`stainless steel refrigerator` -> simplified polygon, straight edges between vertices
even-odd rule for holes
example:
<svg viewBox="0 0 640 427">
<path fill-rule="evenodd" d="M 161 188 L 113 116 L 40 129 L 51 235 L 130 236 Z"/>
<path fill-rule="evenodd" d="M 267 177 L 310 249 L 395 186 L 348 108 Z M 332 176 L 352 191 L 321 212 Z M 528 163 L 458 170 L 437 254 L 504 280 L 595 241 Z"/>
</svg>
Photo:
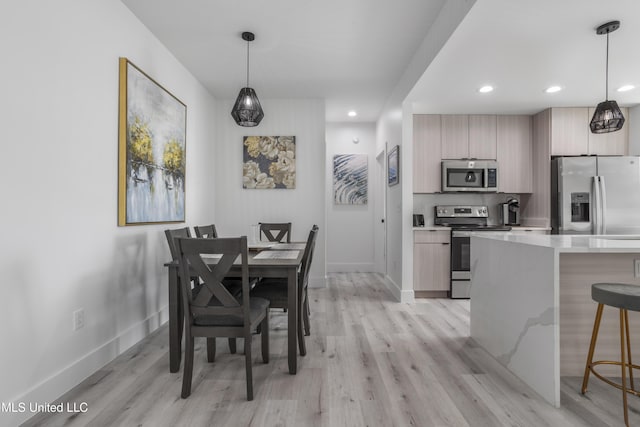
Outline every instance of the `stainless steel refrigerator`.
<svg viewBox="0 0 640 427">
<path fill-rule="evenodd" d="M 552 193 L 551 208 L 553 233 L 560 234 L 640 234 L 640 157 L 632 156 L 614 156 L 610 157 L 591 156 L 587 157 L 559 157 L 552 160 L 552 175 L 551 179 Z"/>
</svg>

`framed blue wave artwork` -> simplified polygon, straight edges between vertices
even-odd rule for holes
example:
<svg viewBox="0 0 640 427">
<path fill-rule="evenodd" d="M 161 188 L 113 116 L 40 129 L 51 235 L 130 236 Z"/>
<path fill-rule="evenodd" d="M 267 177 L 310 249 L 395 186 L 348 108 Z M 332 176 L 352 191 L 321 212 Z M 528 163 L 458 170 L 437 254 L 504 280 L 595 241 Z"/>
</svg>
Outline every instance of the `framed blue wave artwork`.
<svg viewBox="0 0 640 427">
<path fill-rule="evenodd" d="M 333 156 L 334 204 L 360 205 L 367 204 L 368 198 L 368 157 L 364 154 L 339 154 Z"/>
</svg>

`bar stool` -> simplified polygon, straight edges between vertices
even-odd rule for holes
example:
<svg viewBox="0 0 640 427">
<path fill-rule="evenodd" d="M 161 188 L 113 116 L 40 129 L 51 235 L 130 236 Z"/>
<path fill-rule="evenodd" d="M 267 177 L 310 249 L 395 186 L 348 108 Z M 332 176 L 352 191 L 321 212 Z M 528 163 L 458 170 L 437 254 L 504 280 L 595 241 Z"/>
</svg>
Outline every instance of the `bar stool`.
<svg viewBox="0 0 640 427">
<path fill-rule="evenodd" d="M 629 426 L 628 417 L 627 392 L 640 397 L 640 392 L 634 389 L 633 369 L 640 369 L 638 365 L 632 364 L 629 336 L 628 310 L 635 311 L 640 311 L 640 286 L 631 284 L 611 283 L 597 283 L 592 285 L 591 293 L 592 299 L 598 303 L 585 371 L 581 393 L 586 393 L 590 373 L 607 383 L 621 390 L 623 394 L 624 420 L 626 425 Z M 593 355 L 596 343 L 604 305 L 620 308 L 620 361 L 593 361 Z M 621 385 L 613 382 L 599 374 L 593 367 L 600 364 L 615 365 L 621 366 Z M 630 387 L 627 387 L 625 368 L 628 368 Z M 626 356 L 625 353 L 625 339 L 626 343 Z"/>
</svg>

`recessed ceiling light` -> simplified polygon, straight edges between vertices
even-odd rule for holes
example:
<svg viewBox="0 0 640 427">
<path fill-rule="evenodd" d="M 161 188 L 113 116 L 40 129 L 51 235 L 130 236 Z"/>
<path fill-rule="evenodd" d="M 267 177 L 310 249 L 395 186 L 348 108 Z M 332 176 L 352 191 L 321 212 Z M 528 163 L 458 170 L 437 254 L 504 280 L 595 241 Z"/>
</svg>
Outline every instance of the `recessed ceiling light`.
<svg viewBox="0 0 640 427">
<path fill-rule="evenodd" d="M 349 117 L 355 117 L 357 116 L 357 112 L 352 110 L 353 111 L 349 111 L 348 114 Z"/>
<path fill-rule="evenodd" d="M 624 85 L 617 89 L 618 92 L 624 92 L 629 91 L 634 89 L 636 87 L 633 85 Z"/>
<path fill-rule="evenodd" d="M 482 93 L 488 93 L 493 91 L 494 90 L 493 86 L 487 85 L 485 85 L 478 89 L 479 92 Z"/>
<path fill-rule="evenodd" d="M 563 87 L 555 85 L 557 86 L 551 86 L 546 89 L 545 90 L 546 93 L 554 93 L 558 92 L 562 90 L 562 88 Z"/>
</svg>

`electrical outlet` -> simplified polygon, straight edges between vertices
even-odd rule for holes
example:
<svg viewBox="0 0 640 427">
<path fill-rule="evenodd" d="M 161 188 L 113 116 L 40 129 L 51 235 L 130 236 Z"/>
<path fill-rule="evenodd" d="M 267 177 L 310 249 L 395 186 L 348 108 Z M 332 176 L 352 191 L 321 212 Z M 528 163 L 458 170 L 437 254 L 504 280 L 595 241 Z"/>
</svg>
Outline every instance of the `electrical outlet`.
<svg viewBox="0 0 640 427">
<path fill-rule="evenodd" d="M 73 312 L 73 330 L 75 331 L 80 329 L 84 327 L 85 322 L 84 309 L 81 308 Z"/>
<path fill-rule="evenodd" d="M 640 278 L 640 259 L 636 259 L 635 261 L 634 259 L 634 277 L 636 278 Z"/>
</svg>

